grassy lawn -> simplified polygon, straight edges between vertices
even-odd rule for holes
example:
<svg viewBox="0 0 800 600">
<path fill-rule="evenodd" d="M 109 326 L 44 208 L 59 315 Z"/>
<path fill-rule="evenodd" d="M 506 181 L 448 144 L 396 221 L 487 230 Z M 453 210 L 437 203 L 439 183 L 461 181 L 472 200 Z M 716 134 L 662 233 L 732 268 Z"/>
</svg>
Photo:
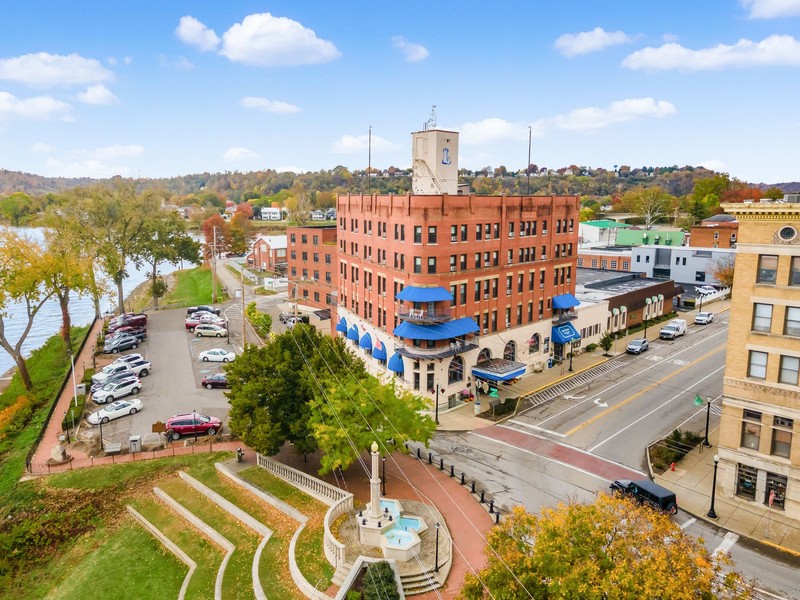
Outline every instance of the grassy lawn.
<svg viewBox="0 0 800 600">
<path fill-rule="evenodd" d="M 313 584 L 322 581 L 321 589 L 327 589 L 335 571 L 324 555 L 323 542 L 324 533 L 323 518 L 329 507 L 259 467 L 253 467 L 239 473 L 241 477 L 265 491 L 295 507 L 309 518 L 306 527 L 300 536 L 296 548 L 296 557 L 299 568 L 307 580 Z"/>
<path fill-rule="evenodd" d="M 175 275 L 177 281 L 175 289 L 164 297 L 160 302 L 163 305 L 178 304 L 188 306 L 202 304 L 211 304 L 212 298 L 212 275 L 211 270 L 208 266 L 202 265 L 195 268 L 176 272 Z"/>
</svg>

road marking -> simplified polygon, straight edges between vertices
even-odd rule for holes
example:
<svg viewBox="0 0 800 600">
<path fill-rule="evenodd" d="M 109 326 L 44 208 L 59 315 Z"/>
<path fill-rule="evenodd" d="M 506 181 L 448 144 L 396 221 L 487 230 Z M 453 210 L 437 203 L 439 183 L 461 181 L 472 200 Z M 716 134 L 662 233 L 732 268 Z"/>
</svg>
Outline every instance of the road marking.
<svg viewBox="0 0 800 600">
<path fill-rule="evenodd" d="M 725 347 L 718 347 L 707 353 L 692 363 L 676 370 L 625 399 L 570 430 L 566 434 L 567 436 L 571 435 L 598 420 L 611 412 L 620 408 L 668 380 L 678 375 L 692 366 L 698 364 L 713 355 L 725 350 Z"/>
<path fill-rule="evenodd" d="M 593 403 L 599 407 L 603 407 L 606 408 L 608 407 L 608 403 L 602 402 L 600 397 L 593 399 Z"/>
<path fill-rule="evenodd" d="M 739 538 L 739 535 L 732 532 L 729 532 L 725 534 L 722 542 L 719 545 L 714 551 L 713 553 L 728 553 L 731 548 L 735 545 Z"/>
<path fill-rule="evenodd" d="M 683 530 L 687 529 L 689 527 L 694 524 L 697 520 L 695 517 L 692 517 L 679 526 Z"/>
<path fill-rule="evenodd" d="M 584 396 L 576 396 L 570 395 L 566 395 L 565 394 L 564 399 L 573 400 L 571 399 L 581 400 L 585 398 L 585 394 Z"/>
<path fill-rule="evenodd" d="M 682 391 L 677 394 L 641 417 L 620 430 L 616 433 L 589 449 L 589 452 L 593 452 L 599 447 L 632 427 L 661 409 L 665 406 L 686 393 L 685 391 Z M 697 381 L 696 385 L 700 383 L 719 372 L 724 370 L 726 366 L 722 366 L 705 377 Z M 604 413 L 614 409 L 616 407 L 613 407 L 604 412 Z"/>
<path fill-rule="evenodd" d="M 506 422 L 508 422 L 522 427 L 526 427 L 540 432 L 557 436 L 562 438 L 565 437 L 565 434 L 550 430 L 534 425 L 523 422 L 517 420 L 511 419 Z"/>
</svg>

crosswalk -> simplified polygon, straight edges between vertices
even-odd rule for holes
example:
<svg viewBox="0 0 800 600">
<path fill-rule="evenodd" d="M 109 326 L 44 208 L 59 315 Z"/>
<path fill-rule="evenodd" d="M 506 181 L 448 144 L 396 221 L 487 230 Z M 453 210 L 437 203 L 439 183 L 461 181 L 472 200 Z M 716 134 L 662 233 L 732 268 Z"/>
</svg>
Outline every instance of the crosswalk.
<svg viewBox="0 0 800 600">
<path fill-rule="evenodd" d="M 620 369 L 626 364 L 625 361 L 616 360 L 612 360 L 582 372 L 560 383 L 537 392 L 521 397 L 521 411 L 523 411 L 539 406 L 553 399 L 585 385 L 589 384 L 600 377 L 610 372 Z"/>
</svg>

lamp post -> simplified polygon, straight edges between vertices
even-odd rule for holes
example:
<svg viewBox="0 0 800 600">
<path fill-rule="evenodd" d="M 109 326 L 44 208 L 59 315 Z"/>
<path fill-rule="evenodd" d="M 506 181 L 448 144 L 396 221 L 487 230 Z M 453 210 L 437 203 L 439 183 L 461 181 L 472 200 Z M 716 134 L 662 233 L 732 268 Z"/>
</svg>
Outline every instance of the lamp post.
<svg viewBox="0 0 800 600">
<path fill-rule="evenodd" d="M 702 443 L 702 445 L 706 447 L 710 447 L 711 445 L 709 441 L 709 432 L 710 414 L 710 410 L 712 401 L 711 398 L 707 398 L 707 409 L 706 420 L 705 433 L 705 437 Z"/>
<path fill-rule="evenodd" d="M 570 341 L 570 360 L 569 365 L 568 372 L 573 372 L 573 362 L 574 346 L 574 342 Z"/>
<path fill-rule="evenodd" d="M 386 458 L 384 455 L 382 458 L 382 476 L 381 480 L 382 486 L 382 495 L 385 496 L 386 494 Z"/>
<path fill-rule="evenodd" d="M 702 306 L 703 302 L 704 294 L 699 294 L 699 308 L 698 312 L 702 312 Z"/>
<path fill-rule="evenodd" d="M 434 572 L 439 573 L 439 535 L 440 525 L 438 521 L 435 526 L 436 535 L 435 538 L 435 563 Z"/>
<path fill-rule="evenodd" d="M 67 347 L 67 351 L 69 355 L 71 363 L 71 372 L 73 387 L 73 398 L 74 406 L 77 407 L 77 385 L 75 375 L 75 367 L 74 358 L 71 347 Z"/>
<path fill-rule="evenodd" d="M 644 320 L 644 338 L 647 339 L 647 329 L 649 312 L 648 309 L 648 305 L 645 305 L 644 314 L 645 319 Z"/>
<path fill-rule="evenodd" d="M 439 422 L 439 388 L 438 383 L 435 383 L 436 398 L 435 401 L 435 422 L 438 426 Z M 441 391 L 444 392 L 444 390 Z"/>
<path fill-rule="evenodd" d="M 710 508 L 707 514 L 708 518 L 716 519 L 717 517 L 714 506 L 715 504 L 715 497 L 717 474 L 719 460 L 719 456 L 715 455 L 713 459 L 714 461 L 714 466 L 712 487 L 711 498 L 711 503 Z"/>
<path fill-rule="evenodd" d="M 193 424 L 195 444 L 197 444 L 197 426 L 196 411 L 193 407 Z"/>
<path fill-rule="evenodd" d="M 100 437 L 100 441 L 101 451 L 104 451 L 103 433 L 102 424 L 102 419 L 98 419 Z"/>
</svg>

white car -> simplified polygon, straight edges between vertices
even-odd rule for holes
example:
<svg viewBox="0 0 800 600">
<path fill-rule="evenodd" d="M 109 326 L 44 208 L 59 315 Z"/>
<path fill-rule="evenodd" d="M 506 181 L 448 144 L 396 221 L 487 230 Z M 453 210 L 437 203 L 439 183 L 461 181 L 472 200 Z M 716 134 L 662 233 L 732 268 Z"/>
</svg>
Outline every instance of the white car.
<svg viewBox="0 0 800 600">
<path fill-rule="evenodd" d="M 231 362 L 236 358 L 236 354 L 227 350 L 218 348 L 214 348 L 200 353 L 197 358 L 202 361 L 221 362 Z"/>
<path fill-rule="evenodd" d="M 137 395 L 141 388 L 141 383 L 137 380 L 126 380 L 106 384 L 98 391 L 92 394 L 92 401 L 98 404 L 103 404 L 113 402 L 119 398 L 131 395 Z"/>
<path fill-rule="evenodd" d="M 123 355 L 118 358 L 114 360 L 112 364 L 120 364 L 133 362 L 145 359 L 141 354 L 135 353 L 129 354 Z"/>
<path fill-rule="evenodd" d="M 701 287 L 696 287 L 695 290 L 698 295 L 709 295 L 714 294 L 718 292 L 718 290 L 712 286 L 703 286 Z"/>
<path fill-rule="evenodd" d="M 694 319 L 694 324 L 701 324 L 705 325 L 709 324 L 713 322 L 713 316 L 714 316 L 712 312 L 699 312 Z"/>
<path fill-rule="evenodd" d="M 91 424 L 96 426 L 99 422 L 104 424 L 109 421 L 125 415 L 132 415 L 142 409 L 142 403 L 140 399 L 136 398 L 116 401 L 96 412 L 89 415 L 87 421 Z"/>
<path fill-rule="evenodd" d="M 111 363 L 92 376 L 92 383 L 101 383 L 111 376 L 132 370 L 127 363 Z"/>
</svg>

